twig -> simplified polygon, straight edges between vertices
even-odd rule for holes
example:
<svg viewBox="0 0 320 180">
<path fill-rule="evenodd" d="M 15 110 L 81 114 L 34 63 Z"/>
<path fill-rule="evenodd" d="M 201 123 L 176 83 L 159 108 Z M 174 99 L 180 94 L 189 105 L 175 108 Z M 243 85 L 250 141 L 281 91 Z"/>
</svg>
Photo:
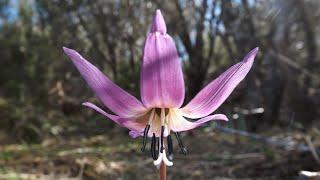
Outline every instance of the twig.
<svg viewBox="0 0 320 180">
<path fill-rule="evenodd" d="M 311 153 L 318 164 L 320 164 L 320 159 L 312 142 L 310 136 L 306 135 L 305 137 L 304 135 L 304 138 L 306 142 L 309 147 Z"/>
<path fill-rule="evenodd" d="M 286 64 L 290 67 L 296 70 L 298 70 L 302 72 L 304 74 L 311 77 L 312 75 L 309 71 L 300 65 L 294 60 L 293 60 L 286 56 L 280 53 L 277 53 L 271 50 L 270 53 L 271 55 L 275 56 L 282 62 Z"/>
</svg>

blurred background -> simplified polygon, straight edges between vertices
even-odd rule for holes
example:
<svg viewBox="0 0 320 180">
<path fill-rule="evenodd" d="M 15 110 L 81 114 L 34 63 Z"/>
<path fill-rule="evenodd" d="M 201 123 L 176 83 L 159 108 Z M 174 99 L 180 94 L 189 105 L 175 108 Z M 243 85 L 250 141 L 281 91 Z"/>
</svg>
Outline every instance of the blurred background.
<svg viewBox="0 0 320 180">
<path fill-rule="evenodd" d="M 157 177 L 157 171 L 153 166 L 148 152 L 144 154 L 140 152 L 141 139 L 132 139 L 127 135 L 128 131 L 117 126 L 100 115 L 82 107 L 81 103 L 88 100 L 99 103 L 71 62 L 63 53 L 62 46 L 75 49 L 101 69 L 115 82 L 139 98 L 139 73 L 141 56 L 145 38 L 150 26 L 152 16 L 156 9 L 161 9 L 167 24 L 169 34 L 173 36 L 183 63 L 184 78 L 186 83 L 186 102 L 192 98 L 201 88 L 233 64 L 239 61 L 252 49 L 258 46 L 260 50 L 252 69 L 248 76 L 217 111 L 227 114 L 231 121 L 227 123 L 211 123 L 190 133 L 181 134 L 190 152 L 187 156 L 176 154 L 174 167 L 168 169 L 168 179 L 294 179 L 302 175 L 301 171 L 320 171 L 319 149 L 320 145 L 319 115 L 320 105 L 320 53 L 319 49 L 320 35 L 320 0 L 197 0 L 193 1 L 175 0 L 136 1 L 132 0 L 51 0 L 0 0 L 0 179 L 153 179 Z"/>
</svg>

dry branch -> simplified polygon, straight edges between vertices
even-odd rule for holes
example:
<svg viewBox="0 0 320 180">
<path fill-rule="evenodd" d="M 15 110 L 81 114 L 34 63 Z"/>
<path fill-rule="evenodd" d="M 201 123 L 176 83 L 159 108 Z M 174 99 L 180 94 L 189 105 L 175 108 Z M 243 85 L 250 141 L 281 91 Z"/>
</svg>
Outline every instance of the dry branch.
<svg viewBox="0 0 320 180">
<path fill-rule="evenodd" d="M 271 50 L 272 51 L 269 51 L 271 55 L 275 56 L 276 57 L 283 63 L 296 70 L 301 71 L 304 75 L 311 76 L 313 75 L 307 70 L 307 69 L 300 65 L 294 60 L 293 60 L 286 56 L 280 53 L 277 53 Z"/>
<path fill-rule="evenodd" d="M 320 148 L 314 148 L 314 150 L 310 149 L 311 148 L 307 145 L 302 143 L 296 143 L 292 141 L 286 140 L 282 140 L 271 138 L 266 137 L 253 133 L 248 132 L 246 131 L 238 130 L 230 128 L 220 126 L 216 125 L 214 129 L 227 134 L 237 135 L 245 137 L 262 143 L 268 145 L 290 151 L 293 150 L 299 152 L 311 152 L 312 154 L 312 150 L 315 153 L 320 154 Z"/>
</svg>

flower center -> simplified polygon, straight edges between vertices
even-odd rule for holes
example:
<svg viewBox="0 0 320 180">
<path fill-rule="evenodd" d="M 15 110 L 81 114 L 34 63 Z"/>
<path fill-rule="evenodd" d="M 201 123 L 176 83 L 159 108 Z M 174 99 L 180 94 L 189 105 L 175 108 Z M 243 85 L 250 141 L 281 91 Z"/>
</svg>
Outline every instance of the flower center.
<svg viewBox="0 0 320 180">
<path fill-rule="evenodd" d="M 150 147 L 151 155 L 154 161 L 154 166 L 159 166 L 162 162 L 169 166 L 173 165 L 172 159 L 173 161 L 173 142 L 170 133 L 171 132 L 170 125 L 170 121 L 172 121 L 171 110 L 167 108 L 156 108 L 151 110 L 148 122 L 144 130 L 143 140 L 142 145 L 141 151 L 144 152 L 147 143 L 148 137 L 151 137 L 151 145 Z M 178 142 L 182 154 L 187 155 L 187 150 L 184 145 L 182 141 L 178 132 L 174 132 Z M 168 153 L 168 159 L 167 157 L 166 150 Z"/>
</svg>

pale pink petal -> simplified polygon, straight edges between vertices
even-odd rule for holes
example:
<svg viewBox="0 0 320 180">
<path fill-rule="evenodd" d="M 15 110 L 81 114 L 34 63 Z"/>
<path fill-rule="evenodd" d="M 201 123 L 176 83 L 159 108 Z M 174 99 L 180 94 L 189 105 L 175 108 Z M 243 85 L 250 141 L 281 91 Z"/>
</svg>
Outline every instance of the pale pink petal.
<svg viewBox="0 0 320 180">
<path fill-rule="evenodd" d="M 122 117 L 132 117 L 140 114 L 146 110 L 142 103 L 136 99 L 136 98 L 125 91 L 111 81 L 97 68 L 85 59 L 78 53 L 74 50 L 64 47 L 63 50 L 68 55 L 83 77 L 91 88 L 102 102 L 107 107 L 113 112 L 118 115 Z"/>
<path fill-rule="evenodd" d="M 142 63 L 140 86 L 142 102 L 146 107 L 151 108 L 157 107 L 160 108 L 165 108 L 180 107 L 183 102 L 185 93 L 183 75 L 180 60 L 173 39 L 167 34 L 165 34 L 165 24 L 162 16 L 159 10 L 158 12 L 157 10 L 154 20 L 151 31 L 148 35 L 145 44 L 144 53 Z"/>
<path fill-rule="evenodd" d="M 209 84 L 203 89 L 184 107 L 181 110 L 182 115 L 189 118 L 199 118 L 204 117 L 210 114 L 218 108 L 226 99 L 230 95 L 234 89 L 245 77 L 251 68 L 255 57 L 258 51 L 258 48 L 255 48 L 247 54 L 245 58 L 240 62 L 234 65 Z"/>
<path fill-rule="evenodd" d="M 101 114 L 109 119 L 113 121 L 119 125 L 122 126 L 122 122 L 124 121 L 123 118 L 119 117 L 120 116 L 110 114 L 105 112 L 105 111 L 98 107 L 94 104 L 89 102 L 86 102 L 82 104 L 82 105 L 92 109 Z"/>
<path fill-rule="evenodd" d="M 92 103 L 88 102 L 84 102 L 83 105 L 92 109 L 99 113 L 123 127 L 127 128 L 132 131 L 136 132 L 136 134 L 143 132 L 147 122 L 147 119 L 143 116 L 136 119 L 123 118 L 118 116 L 107 113 L 103 110 Z"/>
<path fill-rule="evenodd" d="M 131 131 L 130 130 L 129 134 L 132 138 L 136 138 L 142 136 L 143 136 L 143 132 Z"/>
<path fill-rule="evenodd" d="M 171 130 L 175 132 L 186 131 L 193 129 L 202 125 L 208 122 L 208 121 L 217 120 L 221 120 L 228 121 L 228 118 L 223 114 L 216 114 L 205 117 L 193 122 L 187 120 L 180 114 L 176 112 L 172 112 L 171 111 L 169 119 L 170 117 L 169 125 Z"/>
</svg>

